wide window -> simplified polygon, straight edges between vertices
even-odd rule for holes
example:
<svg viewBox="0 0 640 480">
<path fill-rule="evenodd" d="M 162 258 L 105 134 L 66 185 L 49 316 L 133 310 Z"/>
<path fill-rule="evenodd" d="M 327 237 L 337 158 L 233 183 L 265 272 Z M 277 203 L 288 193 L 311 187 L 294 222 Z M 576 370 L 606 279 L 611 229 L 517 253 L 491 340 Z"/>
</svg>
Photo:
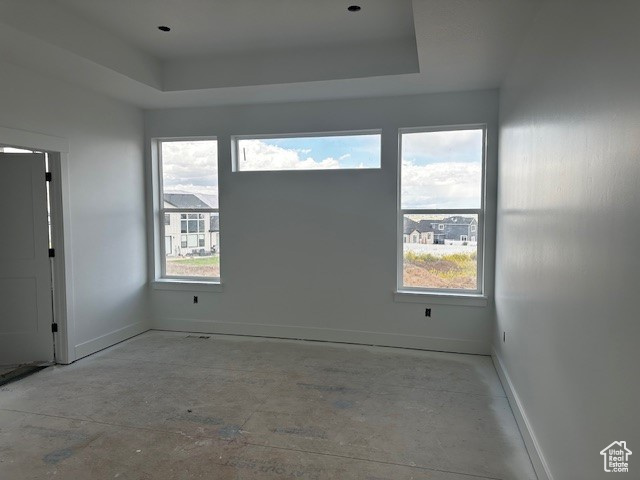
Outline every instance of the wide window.
<svg viewBox="0 0 640 480">
<path fill-rule="evenodd" d="M 484 181 L 485 129 L 481 127 L 418 130 L 401 130 L 400 135 L 401 148 L 399 206 L 399 265 L 398 290 L 409 290 L 478 293 L 482 293 L 482 237 L 484 217 Z"/>
<path fill-rule="evenodd" d="M 307 170 L 350 169 L 376 169 L 381 167 L 381 136 L 379 131 L 374 132 L 284 136 L 235 137 L 235 171 Z"/>
<path fill-rule="evenodd" d="M 166 278 L 194 278 L 217 281 L 220 277 L 220 245 L 218 191 L 218 167 L 217 140 L 163 140 L 159 142 L 160 200 L 161 204 L 160 217 L 161 238 L 165 238 L 162 247 L 162 276 Z"/>
</svg>

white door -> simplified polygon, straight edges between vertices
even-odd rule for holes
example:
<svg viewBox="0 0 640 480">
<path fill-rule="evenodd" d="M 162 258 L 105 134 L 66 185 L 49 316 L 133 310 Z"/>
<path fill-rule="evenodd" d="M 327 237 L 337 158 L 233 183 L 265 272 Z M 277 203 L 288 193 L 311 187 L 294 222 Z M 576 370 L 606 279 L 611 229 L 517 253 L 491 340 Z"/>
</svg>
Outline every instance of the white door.
<svg viewBox="0 0 640 480">
<path fill-rule="evenodd" d="M 49 362 L 53 360 L 52 307 L 51 276 L 48 252 L 48 226 L 44 154 L 7 153 L 0 155 L 0 364 L 13 364 L 33 362 Z"/>
</svg>

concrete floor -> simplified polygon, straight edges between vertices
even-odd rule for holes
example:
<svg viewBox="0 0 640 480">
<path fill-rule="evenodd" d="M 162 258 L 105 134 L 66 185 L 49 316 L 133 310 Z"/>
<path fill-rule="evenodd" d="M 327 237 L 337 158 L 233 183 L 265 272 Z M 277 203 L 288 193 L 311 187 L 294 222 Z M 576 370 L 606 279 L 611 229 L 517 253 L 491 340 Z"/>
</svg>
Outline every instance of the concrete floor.
<svg viewBox="0 0 640 480">
<path fill-rule="evenodd" d="M 20 367 L 20 365 L 0 365 L 0 377 L 10 373 L 16 369 Z"/>
<path fill-rule="evenodd" d="M 500 382 L 489 357 L 306 342 L 188 334 L 151 331 L 68 366 L 51 367 L 0 388 L 0 478 L 13 480 L 49 478 L 76 479 L 175 479 L 202 478 L 220 480 L 307 479 L 374 480 L 433 479 L 437 480 L 504 479 L 536 479 L 535 475 Z"/>
</svg>

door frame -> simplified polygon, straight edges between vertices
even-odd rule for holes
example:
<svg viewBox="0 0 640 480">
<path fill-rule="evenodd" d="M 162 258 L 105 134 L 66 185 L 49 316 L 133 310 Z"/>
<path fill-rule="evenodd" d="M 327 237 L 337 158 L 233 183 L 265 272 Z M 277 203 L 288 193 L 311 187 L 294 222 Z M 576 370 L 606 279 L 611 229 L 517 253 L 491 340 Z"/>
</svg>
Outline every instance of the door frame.
<svg viewBox="0 0 640 480">
<path fill-rule="evenodd" d="M 67 139 L 29 131 L 0 127 L 0 144 L 19 148 L 46 151 L 49 155 L 49 170 L 52 174 L 53 180 L 50 185 L 50 205 L 52 246 L 55 250 L 55 257 L 51 259 L 53 267 L 52 283 L 53 287 L 53 317 L 58 326 L 58 331 L 54 336 L 56 363 L 65 364 L 72 363 L 75 359 L 74 339 L 75 325 L 73 317 L 73 289 L 67 287 L 72 284 L 72 265 L 71 256 L 65 255 L 65 250 L 71 251 L 71 226 L 69 216 L 63 213 L 69 211 L 69 190 L 68 186 L 69 156 L 69 144 Z"/>
</svg>

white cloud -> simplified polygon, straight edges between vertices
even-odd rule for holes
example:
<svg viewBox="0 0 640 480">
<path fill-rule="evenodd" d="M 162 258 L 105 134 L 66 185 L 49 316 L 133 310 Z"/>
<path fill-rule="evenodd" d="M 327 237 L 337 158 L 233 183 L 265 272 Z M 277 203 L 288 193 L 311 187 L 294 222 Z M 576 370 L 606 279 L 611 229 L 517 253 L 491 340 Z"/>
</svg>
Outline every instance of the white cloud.
<svg viewBox="0 0 640 480">
<path fill-rule="evenodd" d="M 162 142 L 162 162 L 163 184 L 165 193 L 189 193 L 211 195 L 217 195 L 218 191 L 217 152 L 217 141 L 176 141 L 176 142 Z"/>
<path fill-rule="evenodd" d="M 479 208 L 480 204 L 482 168 L 480 164 L 476 163 L 454 162 L 446 162 L 423 165 L 417 165 L 411 161 L 403 161 L 402 166 L 402 190 L 401 195 L 403 208 Z"/>
<path fill-rule="evenodd" d="M 311 157 L 301 158 L 302 150 L 286 149 L 276 145 L 268 144 L 260 140 L 251 140 L 248 139 L 239 141 L 238 158 L 241 170 L 276 170 L 319 169 L 335 169 L 340 168 L 339 160 L 330 157 L 317 161 Z"/>
<path fill-rule="evenodd" d="M 428 157 L 433 158 L 437 158 L 441 161 L 451 161 L 478 157 L 478 161 L 482 152 L 482 144 L 483 134 L 482 130 L 462 130 L 458 131 L 448 131 L 426 132 L 411 133 L 403 134 L 402 139 L 402 149 L 403 159 L 412 159 Z"/>
<path fill-rule="evenodd" d="M 461 130 L 453 131 L 423 132 L 404 134 L 402 138 L 402 208 L 479 208 L 481 203 L 483 130 Z"/>
<path fill-rule="evenodd" d="M 462 151 L 472 155 L 478 152 L 478 145 L 482 145 L 481 133 L 473 131 L 429 133 L 427 141 L 424 136 L 413 137 L 408 141 L 403 139 L 402 188 L 402 208 L 480 208 L 481 162 L 457 161 Z M 217 157 L 217 145 L 216 141 L 198 142 L 180 142 L 163 142 L 163 180 L 165 192 L 218 195 Z M 242 169 L 254 170 L 301 169 L 340 169 L 340 161 L 349 158 L 349 153 L 336 158 L 328 157 L 318 161 L 307 155 L 307 149 L 288 149 L 258 140 L 239 140 L 239 160 Z M 422 164 L 418 158 L 411 158 L 408 152 L 424 157 L 425 153 L 440 160 L 436 163 Z M 356 168 L 366 168 L 361 161 Z"/>
</svg>

